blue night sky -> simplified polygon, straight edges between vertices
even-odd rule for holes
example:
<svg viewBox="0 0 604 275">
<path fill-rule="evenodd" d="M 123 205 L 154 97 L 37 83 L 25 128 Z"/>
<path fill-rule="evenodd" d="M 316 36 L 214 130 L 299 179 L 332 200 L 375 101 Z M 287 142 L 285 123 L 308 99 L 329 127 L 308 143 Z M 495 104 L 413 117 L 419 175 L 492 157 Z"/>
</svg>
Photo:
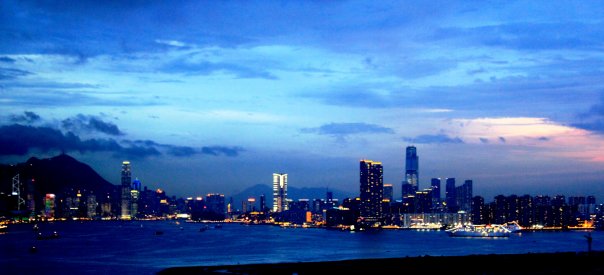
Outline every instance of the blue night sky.
<svg viewBox="0 0 604 275">
<path fill-rule="evenodd" d="M 216 191 L 229 195 L 256 184 L 271 184 L 273 172 L 289 173 L 289 186 L 332 188 L 358 193 L 358 163 L 361 158 L 384 162 L 384 182 L 394 184 L 399 198 L 404 171 L 405 146 L 416 145 L 420 161 L 420 188 L 427 188 L 431 177 L 474 179 L 474 193 L 489 198 L 497 194 L 595 195 L 604 200 L 604 3 L 597 1 L 365 1 L 7 1 L 0 2 L 0 161 L 4 163 L 22 162 L 32 156 L 49 157 L 64 151 L 93 167 L 110 182 L 118 185 L 121 160 L 131 160 L 134 175 L 151 188 L 163 188 L 169 195 L 194 196 Z"/>
</svg>

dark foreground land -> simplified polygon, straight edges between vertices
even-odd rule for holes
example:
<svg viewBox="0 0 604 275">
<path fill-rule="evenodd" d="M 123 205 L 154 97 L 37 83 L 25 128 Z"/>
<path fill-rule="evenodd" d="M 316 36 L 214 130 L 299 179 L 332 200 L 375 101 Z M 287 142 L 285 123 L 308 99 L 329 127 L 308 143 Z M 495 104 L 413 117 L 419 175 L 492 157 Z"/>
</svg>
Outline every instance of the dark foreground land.
<svg viewBox="0 0 604 275">
<path fill-rule="evenodd" d="M 443 256 L 433 257 L 429 256 L 400 258 L 350 260 L 338 261 L 264 264 L 233 265 L 217 266 L 180 267 L 168 268 L 157 273 L 162 275 L 167 274 L 373 274 L 501 274 L 604 274 L 604 251 L 589 253 L 553 253 L 486 255 L 454 256 Z"/>
</svg>

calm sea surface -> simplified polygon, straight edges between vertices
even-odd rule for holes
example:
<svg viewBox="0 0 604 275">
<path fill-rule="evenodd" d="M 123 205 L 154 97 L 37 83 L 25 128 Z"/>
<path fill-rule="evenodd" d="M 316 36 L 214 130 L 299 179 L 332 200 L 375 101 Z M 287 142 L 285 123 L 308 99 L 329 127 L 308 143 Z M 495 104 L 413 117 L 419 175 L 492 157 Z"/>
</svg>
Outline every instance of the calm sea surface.
<svg viewBox="0 0 604 275">
<path fill-rule="evenodd" d="M 40 232 L 47 235 L 56 230 L 60 235 L 59 239 L 37 240 L 31 224 L 11 225 L 8 232 L 0 235 L 0 274 L 92 274 L 104 273 L 125 274 L 151 274 L 168 267 L 178 266 L 317 261 L 369 258 L 384 258 L 427 255 L 437 256 L 444 255 L 493 254 L 539 252 L 574 252 L 587 251 L 586 232 L 526 232 L 507 238 L 484 239 L 478 238 L 451 238 L 443 231 L 428 231 L 386 230 L 375 232 L 348 232 L 320 229 L 282 228 L 274 226 L 249 226 L 237 224 L 225 224 L 219 229 L 212 228 L 199 232 L 203 224 L 168 221 L 147 221 L 119 222 L 106 221 L 102 222 L 64 222 L 40 224 Z M 593 232 L 593 250 L 604 250 L 604 232 Z M 37 247 L 37 253 L 28 252 L 31 246 Z M 164 235 L 155 235 L 155 231 L 163 231 Z"/>
</svg>

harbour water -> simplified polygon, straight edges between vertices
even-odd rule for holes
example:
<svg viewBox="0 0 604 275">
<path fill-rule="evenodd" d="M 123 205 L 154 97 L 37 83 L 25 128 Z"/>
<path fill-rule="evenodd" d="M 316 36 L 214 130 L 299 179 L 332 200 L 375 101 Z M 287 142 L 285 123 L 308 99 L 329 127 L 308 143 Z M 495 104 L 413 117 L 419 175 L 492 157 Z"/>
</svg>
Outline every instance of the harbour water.
<svg viewBox="0 0 604 275">
<path fill-rule="evenodd" d="M 39 224 L 39 231 L 34 231 L 31 224 L 11 224 L 7 233 L 0 234 L 0 262 L 2 274 L 102 274 L 106 273 L 123 274 L 152 274 L 167 267 L 180 266 L 319 261 L 371 258 L 388 258 L 425 255 L 438 256 L 551 252 L 579 252 L 588 250 L 584 231 L 559 232 L 523 232 L 507 238 L 451 238 L 443 231 L 386 230 L 371 232 L 352 232 L 311 228 L 282 228 L 277 226 L 225 224 L 219 229 L 208 223 L 208 230 L 201 230 L 206 224 L 169 221 L 135 221 L 129 222 L 109 221 L 89 222 L 60 222 Z M 594 250 L 604 250 L 604 232 L 592 232 Z M 37 240 L 37 234 L 50 235 L 56 231 L 60 238 Z M 30 251 L 35 246 L 35 252 Z"/>
</svg>

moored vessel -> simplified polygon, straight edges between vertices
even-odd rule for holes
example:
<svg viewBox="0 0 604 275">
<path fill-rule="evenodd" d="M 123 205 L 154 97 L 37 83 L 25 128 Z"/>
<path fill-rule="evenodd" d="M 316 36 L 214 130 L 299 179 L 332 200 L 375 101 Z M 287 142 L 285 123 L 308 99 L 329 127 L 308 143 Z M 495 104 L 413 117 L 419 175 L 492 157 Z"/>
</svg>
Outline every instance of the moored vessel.
<svg viewBox="0 0 604 275">
<path fill-rule="evenodd" d="M 504 226 L 499 224 L 477 225 L 468 224 L 449 229 L 445 231 L 452 237 L 509 237 L 511 232 L 511 231 Z"/>
</svg>

